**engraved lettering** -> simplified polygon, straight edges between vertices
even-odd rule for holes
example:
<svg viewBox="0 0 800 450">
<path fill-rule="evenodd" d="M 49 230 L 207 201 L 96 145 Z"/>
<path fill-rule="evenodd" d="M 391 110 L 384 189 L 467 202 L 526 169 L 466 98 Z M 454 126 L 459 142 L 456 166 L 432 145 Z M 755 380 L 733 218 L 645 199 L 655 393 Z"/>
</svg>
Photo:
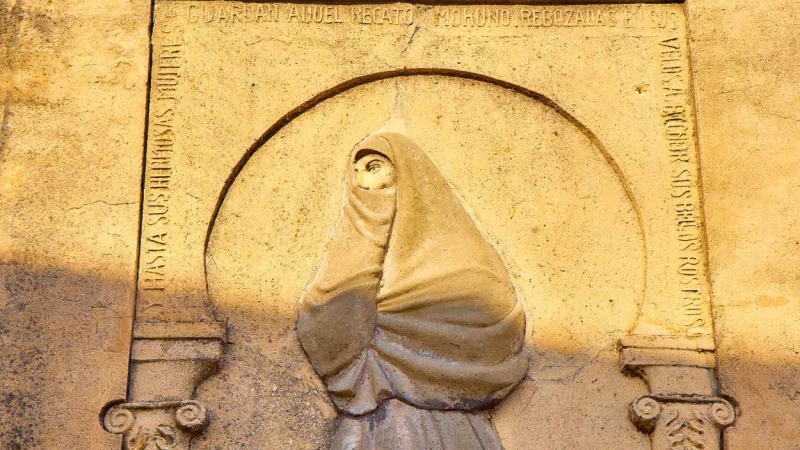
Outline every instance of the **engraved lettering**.
<svg viewBox="0 0 800 450">
<path fill-rule="evenodd" d="M 702 272 L 702 248 L 700 214 L 697 203 L 696 166 L 693 158 L 692 125 L 688 108 L 688 97 L 686 83 L 688 79 L 681 39 L 673 37 L 659 41 L 658 48 L 662 102 L 661 120 L 666 152 L 670 166 L 668 193 L 672 199 L 672 214 L 678 254 L 677 271 L 680 287 L 680 323 L 690 338 L 703 333 L 702 327 L 707 326 L 705 318 L 707 309 L 701 288 Z M 651 25 L 658 28 L 671 27 L 670 15 L 651 15 L 648 19 Z M 635 20 L 633 15 L 625 20 Z"/>
<path fill-rule="evenodd" d="M 355 6 L 352 10 L 351 18 L 354 23 L 367 25 L 371 24 L 382 25 L 410 25 L 414 23 L 414 10 L 412 7 L 390 6 Z"/>
<path fill-rule="evenodd" d="M 680 22 L 680 16 L 674 11 L 646 11 L 642 8 L 592 5 L 580 6 L 491 6 L 466 5 L 462 6 L 435 6 L 430 15 L 434 26 L 459 28 L 564 27 L 578 28 L 601 27 L 617 27 L 651 29 L 677 29 Z M 347 21 L 354 24 L 383 26 L 387 25 L 402 26 L 413 25 L 418 19 L 415 7 L 398 4 L 384 5 L 269 4 L 238 4 L 213 3 L 201 5 L 193 4 L 186 6 L 186 23 L 225 26 L 279 22 L 302 24 L 338 24 Z M 428 15 L 419 14 L 420 18 Z"/>
<path fill-rule="evenodd" d="M 145 168 L 145 185 L 142 232 L 142 266 L 140 270 L 140 288 L 145 291 L 164 291 L 166 286 L 168 263 L 168 227 L 170 223 L 170 192 L 172 185 L 174 147 L 177 135 L 175 124 L 175 120 L 178 107 L 177 103 L 184 62 L 183 27 L 172 21 L 177 15 L 174 10 L 164 16 L 168 19 L 157 30 L 162 34 L 153 49 L 153 66 L 151 94 L 151 113 L 149 119 L 148 153 Z M 196 23 L 205 22 L 209 13 L 207 8 L 196 5 L 188 5 L 186 19 L 188 23 Z M 235 15 L 241 19 L 243 11 L 240 6 Z M 145 298 L 143 303 L 151 305 L 157 303 Z"/>
</svg>

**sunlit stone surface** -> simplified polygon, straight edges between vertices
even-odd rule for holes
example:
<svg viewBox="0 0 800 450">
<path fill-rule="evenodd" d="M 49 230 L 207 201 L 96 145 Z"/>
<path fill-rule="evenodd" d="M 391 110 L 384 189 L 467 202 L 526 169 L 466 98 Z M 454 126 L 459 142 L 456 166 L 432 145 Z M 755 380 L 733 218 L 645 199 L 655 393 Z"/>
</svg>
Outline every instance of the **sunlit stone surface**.
<svg viewBox="0 0 800 450">
<path fill-rule="evenodd" d="M 800 157 L 795 148 L 800 124 L 795 30 L 800 7 L 789 1 L 689 0 L 685 3 L 592 1 L 464 2 L 318 4 L 217 1 L 13 1 L 0 2 L 0 121 L 0 449 L 565 449 L 794 449 L 800 441 L 798 295 Z"/>
</svg>

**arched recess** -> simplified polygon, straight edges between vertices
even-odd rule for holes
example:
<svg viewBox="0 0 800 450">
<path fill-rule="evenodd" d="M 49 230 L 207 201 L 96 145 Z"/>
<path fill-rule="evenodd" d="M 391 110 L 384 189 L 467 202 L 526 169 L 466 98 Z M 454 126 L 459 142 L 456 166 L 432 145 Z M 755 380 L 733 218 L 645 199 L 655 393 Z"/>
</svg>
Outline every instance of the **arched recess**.
<svg viewBox="0 0 800 450">
<path fill-rule="evenodd" d="M 608 150 L 592 132 L 572 115 L 545 96 L 522 87 L 476 74 L 448 70 L 421 69 L 379 73 L 349 81 L 326 91 L 310 99 L 288 113 L 272 126 L 251 145 L 229 176 L 217 201 L 213 217 L 208 228 L 205 245 L 206 280 L 210 300 L 219 290 L 220 282 L 214 275 L 220 266 L 217 251 L 221 248 L 236 248 L 230 243 L 247 242 L 254 244 L 262 237 L 250 235 L 245 241 L 224 241 L 229 245 L 220 244 L 219 236 L 234 223 L 240 224 L 249 223 L 247 219 L 241 220 L 238 214 L 228 215 L 242 197 L 240 188 L 254 173 L 263 174 L 264 179 L 279 179 L 278 172 L 266 171 L 260 162 L 281 155 L 292 155 L 285 158 L 295 158 L 292 148 L 304 148 L 293 141 L 282 140 L 299 129 L 314 130 L 314 133 L 325 134 L 309 124 L 328 123 L 336 122 L 324 111 L 331 111 L 332 105 L 359 105 L 362 90 L 383 89 L 382 84 L 387 84 L 391 86 L 424 84 L 426 77 L 442 79 L 451 84 L 448 88 L 473 86 L 477 91 L 490 90 L 499 94 L 499 98 L 516 98 L 523 104 L 535 104 L 537 109 L 546 112 L 548 117 L 554 117 L 586 145 L 581 152 L 576 152 L 574 147 L 566 146 L 571 154 L 576 155 L 571 161 L 580 164 L 591 159 L 594 169 L 607 165 L 603 170 L 606 190 L 602 191 L 604 195 L 613 190 L 615 200 L 629 211 L 626 220 L 629 225 L 621 235 L 631 236 L 630 241 L 635 243 L 638 238 L 632 235 L 638 230 L 641 241 L 642 257 L 646 258 L 641 212 L 629 184 Z M 304 421 L 315 424 L 319 429 L 318 411 L 326 411 L 330 408 L 315 402 L 324 396 L 324 388 L 314 385 L 314 376 L 301 350 L 291 343 L 297 340 L 290 332 L 297 314 L 290 311 L 277 311 L 265 307 L 273 296 L 282 302 L 295 304 L 299 295 L 291 289 L 281 290 L 285 286 L 292 286 L 293 281 L 286 278 L 306 278 L 310 273 L 307 266 L 297 271 L 298 275 L 294 277 L 289 273 L 298 267 L 292 264 L 281 267 L 273 267 L 276 281 L 274 285 L 259 292 L 278 292 L 269 296 L 264 304 L 258 303 L 243 304 L 242 300 L 258 298 L 258 296 L 238 295 L 230 296 L 231 301 L 226 306 L 238 310 L 228 322 L 233 344 L 229 349 L 223 380 L 211 379 L 198 395 L 221 412 L 226 408 L 251 407 L 249 400 L 238 399 L 237 396 L 252 389 L 259 390 L 269 385 L 279 398 L 267 396 L 264 402 L 252 407 L 259 412 L 258 420 L 262 422 L 276 418 L 280 421 L 280 414 L 269 409 L 311 400 L 313 411 L 302 417 Z M 600 338 L 610 347 L 602 353 L 595 352 L 589 355 L 576 353 L 575 359 L 567 357 L 555 359 L 539 358 L 545 363 L 531 369 L 532 381 L 527 381 L 503 405 L 504 409 L 497 412 L 499 420 L 497 424 L 511 448 L 523 449 L 508 430 L 517 428 L 516 418 L 530 417 L 534 414 L 549 414 L 550 418 L 537 417 L 534 421 L 540 424 L 539 428 L 526 430 L 521 436 L 538 435 L 554 432 L 554 443 L 561 443 L 567 437 L 558 435 L 557 430 L 569 414 L 564 411 L 552 411 L 547 408 L 533 408 L 543 410 L 538 412 L 527 409 L 529 405 L 559 397 L 565 404 L 572 404 L 579 397 L 600 386 L 610 386 L 609 392 L 614 395 L 618 392 L 636 393 L 637 380 L 624 381 L 617 367 L 614 345 L 620 336 L 607 334 Z M 587 432 L 594 430 L 597 420 L 604 420 L 609 430 L 615 427 L 630 431 L 624 411 L 611 410 L 587 419 L 574 426 Z M 506 117 L 516 117 L 514 123 L 522 126 L 526 134 L 529 132 L 526 120 L 538 121 L 537 116 L 527 109 L 517 111 L 527 111 L 523 114 L 508 114 L 508 110 L 502 109 Z M 577 165 L 564 164 L 567 179 L 592 179 L 596 173 L 579 170 Z M 247 226 L 250 230 L 275 229 L 277 234 L 287 230 L 279 223 L 292 216 L 276 205 L 274 211 L 283 211 L 274 227 L 266 228 Z M 606 308 L 608 300 L 612 294 L 606 294 L 596 283 L 591 295 L 597 294 L 595 307 Z M 256 268 L 245 264 L 227 273 L 232 274 L 246 274 L 249 278 L 262 269 L 261 264 Z M 630 285 L 638 285 L 630 299 L 637 298 L 636 293 L 644 293 L 644 282 L 638 284 L 635 279 L 641 274 L 643 281 L 646 264 L 642 264 L 642 271 L 627 272 L 635 275 Z M 429 123 L 434 116 L 415 108 L 415 114 L 408 114 L 406 118 L 418 118 L 419 122 Z M 483 169 L 478 166 L 465 165 L 461 175 L 463 181 L 465 173 L 475 176 Z M 560 328 L 575 330 L 574 326 L 582 326 L 582 321 L 564 322 L 551 320 L 550 323 L 558 322 Z M 541 298 L 555 308 L 561 308 L 560 298 L 527 296 L 533 299 Z M 300 392 L 292 391 L 291 383 L 283 383 L 288 379 L 295 383 L 300 379 L 308 388 Z M 280 201 L 265 195 L 260 208 L 271 207 Z M 271 422 L 277 428 L 289 432 L 298 424 L 290 423 L 282 424 Z M 626 437 L 629 448 L 640 448 L 632 442 L 639 438 L 638 433 Z M 304 238 L 303 242 L 324 242 L 321 233 L 317 233 L 312 239 Z M 620 438 L 619 433 L 606 432 L 601 437 L 607 440 Z M 520 266 L 538 270 L 533 257 Z M 284 242 L 274 246 L 293 252 L 299 251 Z M 540 327 L 537 332 L 541 339 L 553 335 Z M 452 143 L 464 138 L 456 132 L 448 137 Z M 208 445 L 230 444 L 221 437 Z M 255 216 L 261 217 L 263 209 L 249 208 Z M 223 306 L 217 311 L 223 314 L 231 314 L 232 310 Z M 587 268 L 579 262 L 572 261 L 581 273 Z M 551 386 L 531 387 L 543 380 Z M 604 377 L 598 385 L 590 382 L 596 377 Z M 560 203 L 555 212 L 560 215 L 565 206 Z M 616 317 L 607 320 L 620 323 L 629 323 Z M 601 237 L 609 228 L 595 229 Z M 528 153 L 537 161 L 542 156 L 538 153 Z M 231 233 L 226 235 L 238 239 L 244 234 Z M 318 430 L 308 436 L 323 436 L 323 432 Z M 285 330 L 290 331 L 262 332 L 266 329 Z M 465 203 L 471 207 L 476 204 L 465 198 Z M 473 101 L 471 105 L 483 106 L 483 102 Z M 321 393 L 307 396 L 306 390 Z M 258 277 L 271 273 L 265 269 Z M 287 272 L 279 272 L 287 267 L 294 268 Z M 478 214 L 481 224 L 488 223 Z M 448 177 L 457 186 L 464 185 Z M 566 391 L 572 391 L 574 395 L 570 398 Z M 437 154 L 426 148 L 434 158 Z M 524 222 L 519 214 L 515 220 Z M 425 141 L 419 141 L 423 147 L 427 147 Z M 348 151 L 338 146 L 336 151 Z M 241 261 L 256 261 L 245 257 Z M 627 407 L 627 403 L 621 402 L 622 408 Z M 564 132 L 561 136 L 554 139 L 564 139 Z M 436 159 L 437 164 L 446 161 Z M 279 192 L 267 189 L 263 192 Z M 530 227 L 522 231 L 528 234 Z M 264 242 L 276 242 L 264 238 Z M 250 287 L 247 282 L 239 284 Z M 276 165 L 271 167 L 279 168 L 285 166 Z M 250 345 L 257 341 L 263 344 Z M 324 160 L 322 153 L 316 154 Z M 572 381 L 577 378 L 573 389 Z M 491 202 L 492 208 L 498 203 Z M 539 323 L 533 320 L 534 327 Z M 271 366 L 277 369 L 264 369 Z M 243 435 L 234 437 L 244 439 Z M 352 142 L 344 138 L 343 142 Z M 463 149 L 451 153 L 460 153 Z M 581 201 L 575 195 L 576 202 Z M 543 124 L 551 123 L 543 120 Z M 539 128 L 547 128 L 547 124 Z"/>
<path fill-rule="evenodd" d="M 636 216 L 645 256 L 645 272 L 647 268 L 648 248 L 641 209 L 629 182 L 609 150 L 589 128 L 569 112 L 545 95 L 519 85 L 495 78 L 472 72 L 449 69 L 425 68 L 408 68 L 381 72 L 354 78 L 322 92 L 299 105 L 287 113 L 265 131 L 247 150 L 231 171 L 222 188 L 215 205 L 205 236 L 203 254 L 207 254 L 212 231 L 229 190 L 252 156 L 272 137 L 296 118 L 328 99 L 362 85 L 399 77 L 427 76 L 436 75 L 485 82 L 522 94 L 547 106 L 576 126 L 597 148 L 616 175 Z M 204 257 L 204 269 L 206 280 L 206 286 L 208 291 L 208 278 L 207 263 Z M 647 273 L 641 279 L 646 283 Z M 641 291 L 644 296 L 646 285 Z"/>
</svg>

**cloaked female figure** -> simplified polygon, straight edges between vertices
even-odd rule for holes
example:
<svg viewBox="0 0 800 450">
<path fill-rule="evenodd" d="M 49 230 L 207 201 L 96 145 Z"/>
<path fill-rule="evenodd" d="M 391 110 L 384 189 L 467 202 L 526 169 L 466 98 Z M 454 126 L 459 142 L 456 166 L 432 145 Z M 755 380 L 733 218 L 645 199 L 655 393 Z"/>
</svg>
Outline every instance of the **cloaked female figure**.
<svg viewBox="0 0 800 450">
<path fill-rule="evenodd" d="M 321 376 L 340 415 L 330 450 L 447 450 L 502 449 L 502 444 L 485 410 L 501 401 L 523 379 L 530 357 L 524 348 L 525 318 L 503 263 L 459 202 L 453 190 L 426 154 L 406 136 L 390 133 L 371 135 L 356 147 L 349 164 L 343 218 L 336 229 L 318 273 L 302 297 L 298 326 L 299 338 L 317 373 Z"/>
</svg>

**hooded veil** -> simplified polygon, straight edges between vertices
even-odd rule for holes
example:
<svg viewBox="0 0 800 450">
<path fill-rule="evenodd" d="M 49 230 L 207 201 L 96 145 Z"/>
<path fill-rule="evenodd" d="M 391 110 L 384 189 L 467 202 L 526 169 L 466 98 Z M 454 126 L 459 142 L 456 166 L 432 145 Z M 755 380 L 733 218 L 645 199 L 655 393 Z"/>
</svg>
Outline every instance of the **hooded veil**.
<svg viewBox="0 0 800 450">
<path fill-rule="evenodd" d="M 335 230 L 320 269 L 302 299 L 297 332 L 317 373 L 323 378 L 331 398 L 346 420 L 369 417 L 383 408 L 384 433 L 402 434 L 408 426 L 437 429 L 442 443 L 442 424 L 461 420 L 445 414 L 449 411 L 469 412 L 489 407 L 503 399 L 522 379 L 528 367 L 528 354 L 524 348 L 525 318 L 506 270 L 496 252 L 483 236 L 437 168 L 418 146 L 401 134 L 383 133 L 371 136 L 357 146 L 349 163 L 343 218 Z M 354 163 L 364 152 L 379 152 L 395 165 L 396 185 L 371 191 L 356 186 Z M 383 445 L 374 426 L 342 423 L 331 448 L 429 448 L 424 440 L 410 446 Z M 489 423 L 477 423 L 470 414 L 462 421 L 484 448 L 501 448 L 484 443 L 497 439 Z M 472 448 L 460 442 L 435 448 Z M 340 436 L 344 434 L 370 434 L 374 436 Z M 445 434 L 458 434 L 458 430 L 448 430 Z"/>
</svg>

